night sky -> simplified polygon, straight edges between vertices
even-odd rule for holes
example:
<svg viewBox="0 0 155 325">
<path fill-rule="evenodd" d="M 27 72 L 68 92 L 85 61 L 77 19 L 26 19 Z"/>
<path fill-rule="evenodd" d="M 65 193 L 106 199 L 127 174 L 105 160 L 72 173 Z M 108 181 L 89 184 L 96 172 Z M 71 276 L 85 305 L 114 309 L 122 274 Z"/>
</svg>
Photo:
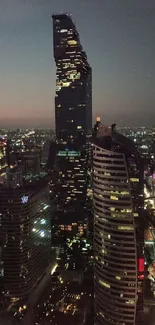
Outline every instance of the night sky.
<svg viewBox="0 0 155 325">
<path fill-rule="evenodd" d="M 70 12 L 79 32 L 82 45 L 87 54 L 89 63 L 92 67 L 93 79 L 93 116 L 100 115 L 105 123 L 115 122 L 119 125 L 155 125 L 155 0 L 150 0 L 0 0 L 0 126 L 54 126 L 54 118 L 55 64 L 53 57 L 53 37 L 51 13 Z"/>
</svg>

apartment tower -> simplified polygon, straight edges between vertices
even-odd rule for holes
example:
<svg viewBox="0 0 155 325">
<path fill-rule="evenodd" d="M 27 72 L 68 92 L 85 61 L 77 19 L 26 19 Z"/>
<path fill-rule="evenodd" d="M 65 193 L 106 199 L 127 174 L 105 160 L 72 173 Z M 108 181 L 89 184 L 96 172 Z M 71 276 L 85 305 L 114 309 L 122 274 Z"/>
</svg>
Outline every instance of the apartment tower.
<svg viewBox="0 0 155 325">
<path fill-rule="evenodd" d="M 143 216 L 143 164 L 138 151 L 134 146 L 133 142 L 110 128 L 104 127 L 100 125 L 95 142 L 93 152 L 93 188 L 94 210 L 94 244 L 95 266 L 94 282 L 95 288 L 95 325 L 139 325 L 143 324 L 143 299 L 144 277 L 144 239 Z"/>
</svg>

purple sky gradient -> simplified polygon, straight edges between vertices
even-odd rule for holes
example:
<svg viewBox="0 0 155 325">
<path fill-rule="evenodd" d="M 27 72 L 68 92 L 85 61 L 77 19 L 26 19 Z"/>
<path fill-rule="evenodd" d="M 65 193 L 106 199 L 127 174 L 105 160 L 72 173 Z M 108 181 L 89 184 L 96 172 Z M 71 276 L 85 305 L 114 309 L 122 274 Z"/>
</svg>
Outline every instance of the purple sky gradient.
<svg viewBox="0 0 155 325">
<path fill-rule="evenodd" d="M 53 41 L 51 13 L 70 12 L 80 34 L 81 42 L 88 56 L 88 61 L 92 67 L 93 75 L 93 116 L 100 115 L 108 123 L 116 121 L 117 125 L 150 125 L 155 124 L 155 35 L 155 0 L 56 0 L 1 0 L 0 9 L 0 126 L 54 126 L 54 104 L 55 82 L 55 63 L 53 57 Z"/>
</svg>

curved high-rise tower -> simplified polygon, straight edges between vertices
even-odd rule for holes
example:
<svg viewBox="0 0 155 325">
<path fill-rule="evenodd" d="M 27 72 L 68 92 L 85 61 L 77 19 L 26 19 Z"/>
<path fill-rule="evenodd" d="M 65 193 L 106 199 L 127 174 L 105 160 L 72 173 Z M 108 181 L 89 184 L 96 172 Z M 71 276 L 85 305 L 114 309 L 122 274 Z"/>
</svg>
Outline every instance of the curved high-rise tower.
<svg viewBox="0 0 155 325">
<path fill-rule="evenodd" d="M 140 325 L 143 321 L 143 291 L 144 269 L 143 246 L 144 246 L 143 233 L 143 220 L 142 216 L 143 206 L 143 169 L 140 157 L 137 150 L 131 141 L 114 131 L 101 127 L 100 134 L 100 138 L 97 139 L 93 152 L 93 181 L 94 203 L 94 243 L 95 265 L 95 325 Z"/>
</svg>

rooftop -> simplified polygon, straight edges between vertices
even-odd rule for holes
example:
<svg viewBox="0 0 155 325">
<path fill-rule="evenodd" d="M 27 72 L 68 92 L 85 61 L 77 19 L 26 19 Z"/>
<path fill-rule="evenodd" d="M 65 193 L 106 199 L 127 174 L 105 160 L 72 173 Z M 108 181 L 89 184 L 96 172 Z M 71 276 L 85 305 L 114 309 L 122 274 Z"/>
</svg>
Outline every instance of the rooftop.
<svg viewBox="0 0 155 325">
<path fill-rule="evenodd" d="M 71 17 L 71 14 L 69 13 L 62 13 L 62 12 L 59 14 L 53 14 L 52 17 L 54 19 L 63 19 L 69 17 Z"/>
</svg>

